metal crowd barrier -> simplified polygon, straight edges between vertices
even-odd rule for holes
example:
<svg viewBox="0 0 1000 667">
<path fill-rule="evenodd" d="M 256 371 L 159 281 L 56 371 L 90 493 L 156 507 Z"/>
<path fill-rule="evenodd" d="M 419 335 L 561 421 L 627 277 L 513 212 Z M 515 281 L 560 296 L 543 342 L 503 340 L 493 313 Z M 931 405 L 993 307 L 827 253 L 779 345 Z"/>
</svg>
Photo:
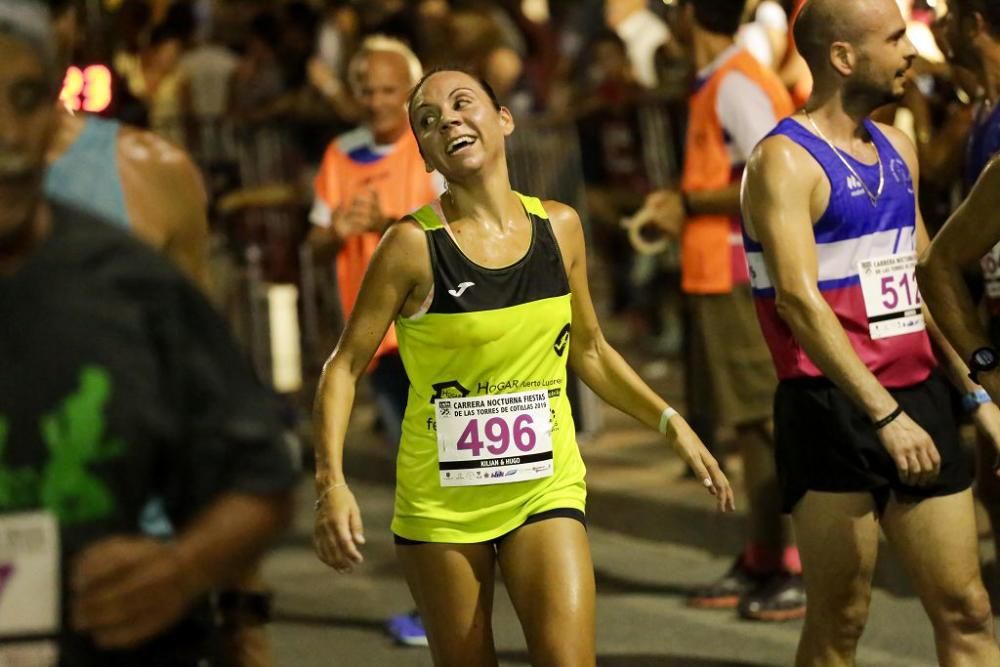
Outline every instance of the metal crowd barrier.
<svg viewBox="0 0 1000 667">
<path fill-rule="evenodd" d="M 281 391 L 294 391 L 301 382 L 301 372 L 294 372 L 294 365 L 300 365 L 299 321 L 294 304 L 300 281 L 300 245 L 306 224 L 303 204 L 296 195 L 303 165 L 289 128 L 279 123 L 242 125 L 227 118 L 203 118 L 167 125 L 161 122 L 155 130 L 172 142 L 182 144 L 201 171 L 208 195 L 213 241 L 212 261 L 216 300 L 251 357 L 260 376 Z M 271 315 L 276 307 L 285 314 L 277 321 Z M 290 313 L 294 321 L 285 322 Z M 317 318 L 306 320 L 314 324 Z"/>
</svg>

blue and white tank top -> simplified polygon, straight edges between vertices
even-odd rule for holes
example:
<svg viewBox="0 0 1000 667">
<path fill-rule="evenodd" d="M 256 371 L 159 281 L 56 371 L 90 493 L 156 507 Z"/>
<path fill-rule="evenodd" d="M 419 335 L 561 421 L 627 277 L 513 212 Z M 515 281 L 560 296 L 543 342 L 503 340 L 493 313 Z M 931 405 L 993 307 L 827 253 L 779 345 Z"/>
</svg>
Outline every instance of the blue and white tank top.
<svg viewBox="0 0 1000 667">
<path fill-rule="evenodd" d="M 840 158 L 829 144 L 789 117 L 779 123 L 769 136 L 784 135 L 806 150 L 822 167 L 831 185 L 828 207 L 813 227 L 818 260 L 818 289 L 837 316 L 856 353 L 885 387 L 905 387 L 924 381 L 936 364 L 921 313 L 921 301 L 914 274 L 916 259 L 916 206 L 910 169 L 895 148 L 871 120 L 864 121 L 881 162 L 884 179 L 883 191 L 873 204 L 868 192 L 878 192 L 880 167 L 863 163 L 843 152 Z M 760 322 L 780 379 L 823 376 L 822 372 L 808 357 L 776 310 L 775 290 L 764 261 L 763 246 L 744 235 L 752 287 Z"/>
</svg>

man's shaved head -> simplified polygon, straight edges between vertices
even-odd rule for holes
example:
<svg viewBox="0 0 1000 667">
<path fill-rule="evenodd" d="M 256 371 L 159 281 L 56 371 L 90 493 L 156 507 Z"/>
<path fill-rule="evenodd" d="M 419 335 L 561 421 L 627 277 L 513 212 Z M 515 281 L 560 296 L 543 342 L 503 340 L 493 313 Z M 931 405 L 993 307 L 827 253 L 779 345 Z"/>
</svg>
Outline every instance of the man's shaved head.
<svg viewBox="0 0 1000 667">
<path fill-rule="evenodd" d="M 899 98 L 905 90 L 907 73 L 917 53 L 906 35 L 907 27 L 895 0 L 808 0 L 798 17 L 794 29 L 796 46 L 808 64 L 814 80 L 814 95 L 819 101 L 839 92 L 853 109 L 867 114 L 876 108 Z"/>
<path fill-rule="evenodd" d="M 807 0 L 797 18 L 793 27 L 793 31 L 796 48 L 808 64 L 810 71 L 815 73 L 829 56 L 829 49 L 834 41 L 851 41 L 840 10 L 845 3 L 839 3 L 834 0 Z"/>
<path fill-rule="evenodd" d="M 831 46 L 838 41 L 856 45 L 874 28 L 884 24 L 887 16 L 899 16 L 898 6 L 894 0 L 808 0 L 795 21 L 794 36 L 796 47 L 807 63 L 814 77 L 823 73 L 829 62 Z"/>
</svg>

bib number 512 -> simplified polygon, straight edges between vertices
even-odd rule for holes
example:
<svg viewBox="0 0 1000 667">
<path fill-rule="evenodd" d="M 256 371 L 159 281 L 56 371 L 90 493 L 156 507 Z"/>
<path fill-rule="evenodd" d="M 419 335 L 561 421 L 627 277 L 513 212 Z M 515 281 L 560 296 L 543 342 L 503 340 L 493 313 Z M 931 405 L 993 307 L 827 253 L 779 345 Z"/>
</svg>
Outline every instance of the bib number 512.
<svg viewBox="0 0 1000 667">
<path fill-rule="evenodd" d="M 493 456 L 502 456 L 512 443 L 522 452 L 529 452 L 534 448 L 537 441 L 537 436 L 533 428 L 534 423 L 531 415 L 523 414 L 515 418 L 511 427 L 505 419 L 497 417 L 491 418 L 484 423 L 482 433 L 490 444 L 485 444 L 480 436 L 479 419 L 470 420 L 459 439 L 457 449 L 470 451 L 473 457 L 480 457 L 483 447 Z"/>
<path fill-rule="evenodd" d="M 881 294 L 883 307 L 889 310 L 894 310 L 900 306 L 900 297 L 905 295 L 905 302 L 904 307 L 918 306 L 922 303 L 914 272 L 903 272 L 896 275 L 886 275 L 881 278 Z"/>
</svg>

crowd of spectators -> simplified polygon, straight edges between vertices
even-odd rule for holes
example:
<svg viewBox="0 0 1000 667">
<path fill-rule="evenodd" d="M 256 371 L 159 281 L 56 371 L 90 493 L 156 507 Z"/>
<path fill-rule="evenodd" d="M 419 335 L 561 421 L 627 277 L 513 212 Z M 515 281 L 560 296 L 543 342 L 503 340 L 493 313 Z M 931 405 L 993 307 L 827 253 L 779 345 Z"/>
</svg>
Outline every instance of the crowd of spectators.
<svg viewBox="0 0 1000 667">
<path fill-rule="evenodd" d="M 649 191 L 675 184 L 683 157 L 686 104 L 694 74 L 684 29 L 678 20 L 681 3 L 640 0 L 328 0 L 322 1 L 124 0 L 102 15 L 84 15 L 90 39 L 81 40 L 77 62 L 107 61 L 114 71 L 114 101 L 106 114 L 157 133 L 186 148 L 203 170 L 213 205 L 237 191 L 282 184 L 292 204 L 264 253 L 266 277 L 286 281 L 298 280 L 296 246 L 305 238 L 313 178 L 330 140 L 359 123 L 361 115 L 347 64 L 365 37 L 380 33 L 410 44 L 426 69 L 457 63 L 486 79 L 520 122 L 510 159 L 516 187 L 570 201 L 581 209 L 596 251 L 610 330 L 641 339 L 652 352 L 678 354 L 683 342 L 682 310 L 677 290 L 676 251 L 653 257 L 636 255 L 618 223 L 636 211 Z M 947 10 L 946 0 L 899 0 L 921 54 L 901 106 L 883 110 L 883 118 L 906 130 L 917 143 L 923 164 L 922 204 L 932 230 L 948 216 L 961 189 L 961 153 L 978 91 L 966 74 L 948 67 L 935 40 L 936 22 Z M 801 0 L 750 0 L 737 40 L 763 64 L 774 69 L 800 105 L 809 93 L 809 74 L 794 48 L 789 25 Z M 230 228 L 217 213 L 212 219 L 232 247 L 254 241 L 254 233 Z"/>
<path fill-rule="evenodd" d="M 106 63 L 112 74 L 111 104 L 101 113 L 152 132 L 190 153 L 206 184 L 213 233 L 226 257 L 250 264 L 257 280 L 300 285 L 306 337 L 315 343 L 310 361 L 320 363 L 330 350 L 312 329 L 338 319 L 316 317 L 317 303 L 338 301 L 309 274 L 329 257 L 311 257 L 310 223 L 321 224 L 309 210 L 318 198 L 331 198 L 315 185 L 324 181 L 321 163 L 335 138 L 360 125 L 373 131 L 373 153 L 400 139 L 381 140 L 371 118 L 373 104 L 360 93 L 366 80 L 353 56 L 375 35 L 393 38 L 411 47 L 424 71 L 457 64 L 487 82 L 518 123 L 508 149 L 511 183 L 528 194 L 565 201 L 579 209 L 595 260 L 591 276 L 609 338 L 633 342 L 657 358 L 685 358 L 686 320 L 677 243 L 669 240 L 663 253 L 639 252 L 622 226 L 655 192 L 679 187 L 682 164 L 695 153 L 685 144 L 688 104 L 697 79 L 695 46 L 682 19 L 685 0 L 290 0 L 286 2 L 258 0 L 125 0 L 104 3 L 101 13 L 79 12 L 86 38 L 80 41 L 73 61 L 82 67 Z M 918 55 L 901 102 L 881 108 L 877 119 L 895 125 L 915 142 L 921 163 L 921 208 L 932 232 L 941 226 L 961 200 L 975 174 L 963 173 L 967 138 L 985 94 L 970 72 L 948 64 L 941 25 L 947 14 L 947 0 L 898 0 Z M 807 100 L 811 87 L 809 72 L 795 48 L 791 27 L 804 0 L 747 0 L 736 42 L 778 78 L 798 107 Z M 711 442 L 713 415 L 699 415 L 692 400 L 691 423 Z M 374 214 L 364 230 L 374 235 L 371 252 L 387 221 Z M 359 181 L 350 201 L 367 200 L 373 183 Z M 405 406 L 406 378 L 397 359 L 397 384 Z M 398 423 L 383 416 L 383 428 L 398 441 Z M 365 206 L 380 213 L 388 200 L 384 194 Z M 336 212 L 326 211 L 325 227 L 336 227 Z M 648 376 L 663 368 L 652 363 L 639 370 Z M 360 284 L 367 255 L 353 277 Z M 85 77 L 82 94 L 97 81 Z"/>
</svg>

